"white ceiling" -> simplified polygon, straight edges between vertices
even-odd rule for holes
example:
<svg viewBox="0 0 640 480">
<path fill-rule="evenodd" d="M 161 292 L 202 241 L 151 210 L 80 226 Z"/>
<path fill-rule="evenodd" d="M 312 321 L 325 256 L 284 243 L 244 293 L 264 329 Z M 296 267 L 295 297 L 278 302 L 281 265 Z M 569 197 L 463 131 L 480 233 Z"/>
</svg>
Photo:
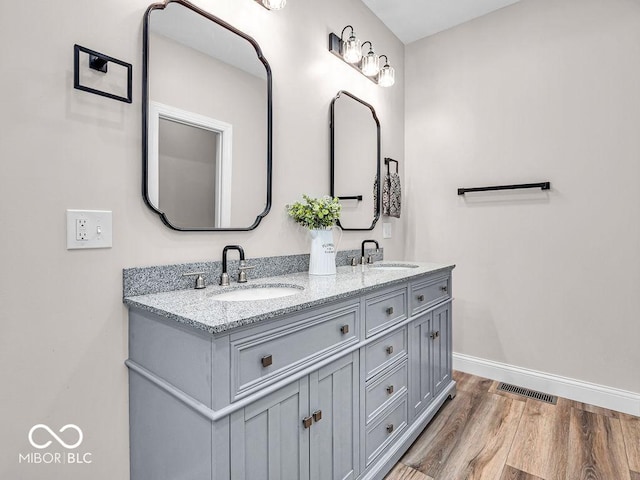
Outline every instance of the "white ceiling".
<svg viewBox="0 0 640 480">
<path fill-rule="evenodd" d="M 406 44 L 455 26 L 517 2 L 520 0 L 362 0 L 402 42 Z"/>
</svg>

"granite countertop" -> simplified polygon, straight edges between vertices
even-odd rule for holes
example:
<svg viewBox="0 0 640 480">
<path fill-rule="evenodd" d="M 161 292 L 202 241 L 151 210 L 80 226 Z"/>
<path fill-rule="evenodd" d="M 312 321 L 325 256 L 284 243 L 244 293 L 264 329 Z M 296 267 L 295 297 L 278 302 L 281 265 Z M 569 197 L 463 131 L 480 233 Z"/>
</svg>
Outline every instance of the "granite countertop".
<svg viewBox="0 0 640 480">
<path fill-rule="evenodd" d="M 311 276 L 306 272 L 295 273 L 251 280 L 244 284 L 232 282 L 232 286 L 222 287 L 213 284 L 202 290 L 192 289 L 125 297 L 123 302 L 131 307 L 135 307 L 213 334 L 227 331 L 242 326 L 338 300 L 356 296 L 384 286 L 390 286 L 429 273 L 435 273 L 452 269 L 456 265 L 415 262 L 384 262 L 376 262 L 373 266 L 409 263 L 418 267 L 398 270 L 378 269 L 359 265 L 355 267 L 349 266 L 337 267 L 337 275 L 325 276 Z M 304 288 L 299 293 L 289 296 L 265 300 L 237 301 L 226 301 L 216 300 L 216 294 L 259 285 L 278 286 L 295 286 Z"/>
</svg>

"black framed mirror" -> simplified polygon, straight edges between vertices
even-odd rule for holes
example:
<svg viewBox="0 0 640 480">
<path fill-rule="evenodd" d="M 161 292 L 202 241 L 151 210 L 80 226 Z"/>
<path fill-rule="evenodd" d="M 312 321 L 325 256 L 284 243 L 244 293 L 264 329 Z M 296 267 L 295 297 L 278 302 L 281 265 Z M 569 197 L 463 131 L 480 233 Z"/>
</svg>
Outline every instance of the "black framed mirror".
<svg viewBox="0 0 640 480">
<path fill-rule="evenodd" d="M 330 115 L 330 134 L 331 138 L 330 155 L 331 161 L 330 188 L 331 196 L 340 198 L 342 206 L 341 217 L 337 224 L 344 230 L 373 230 L 380 216 L 380 200 L 381 196 L 380 181 L 380 123 L 373 107 L 347 91 L 341 90 L 331 102 Z"/>
<path fill-rule="evenodd" d="M 255 229 L 271 208 L 272 162 L 272 87 L 271 69 L 256 41 L 222 20 L 184 0 L 168 0 L 149 6 L 145 14 L 143 30 L 143 89 L 142 112 L 143 144 L 143 197 L 148 206 L 159 215 L 164 223 L 173 229 L 187 231 L 227 231 L 250 230 Z"/>
</svg>

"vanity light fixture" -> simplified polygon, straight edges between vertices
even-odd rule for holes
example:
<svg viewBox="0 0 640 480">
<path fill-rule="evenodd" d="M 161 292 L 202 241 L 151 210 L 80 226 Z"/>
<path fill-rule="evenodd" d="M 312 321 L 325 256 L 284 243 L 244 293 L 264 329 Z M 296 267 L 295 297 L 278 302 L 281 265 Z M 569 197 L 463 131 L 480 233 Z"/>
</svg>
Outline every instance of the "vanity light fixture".
<svg viewBox="0 0 640 480">
<path fill-rule="evenodd" d="M 343 29 L 340 37 L 333 33 L 329 33 L 329 51 L 355 69 L 371 81 L 383 87 L 387 87 L 392 86 L 395 82 L 395 73 L 394 68 L 390 66 L 386 55 L 376 55 L 373 48 L 372 42 L 366 40 L 362 45 L 356 37 L 352 26 L 348 25 Z M 344 36 L 346 29 L 351 29 L 351 35 L 344 41 Z M 369 43 L 368 53 L 363 56 L 362 49 Z M 384 66 L 380 68 L 381 57 L 385 57 Z"/>
<path fill-rule="evenodd" d="M 369 41 L 367 41 L 362 44 L 362 48 L 368 43 L 370 48 L 368 53 L 362 57 L 361 63 L 360 67 L 363 74 L 370 77 L 377 75 L 380 69 L 379 62 L 379 57 L 374 53 L 372 43 Z"/>
<path fill-rule="evenodd" d="M 380 55 L 380 58 L 385 57 L 385 64 L 380 70 L 378 76 L 378 84 L 382 87 L 388 87 L 392 86 L 395 82 L 395 72 L 394 68 L 389 65 L 386 55 Z"/>
<path fill-rule="evenodd" d="M 269 10 L 280 10 L 284 8 L 286 4 L 286 0 L 256 0 Z"/>
</svg>

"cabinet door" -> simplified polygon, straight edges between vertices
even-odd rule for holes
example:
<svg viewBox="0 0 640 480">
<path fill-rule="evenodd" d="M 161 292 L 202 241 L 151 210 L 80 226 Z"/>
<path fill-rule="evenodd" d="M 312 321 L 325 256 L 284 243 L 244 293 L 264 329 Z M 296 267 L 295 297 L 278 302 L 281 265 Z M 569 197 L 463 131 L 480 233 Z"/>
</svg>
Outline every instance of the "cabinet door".
<svg viewBox="0 0 640 480">
<path fill-rule="evenodd" d="M 432 313 L 425 313 L 420 316 L 413 322 L 409 326 L 409 373 L 410 377 L 409 394 L 410 403 L 409 414 L 411 420 L 417 416 L 429 403 L 433 396 L 432 365 L 432 348 L 433 344 L 432 335 Z"/>
<path fill-rule="evenodd" d="M 433 324 L 432 329 L 435 336 L 433 340 L 434 354 L 433 368 L 434 380 L 434 395 L 440 393 L 444 387 L 448 384 L 451 379 L 452 370 L 451 361 L 451 304 L 449 303 L 436 309 L 433 313 Z"/>
<path fill-rule="evenodd" d="M 359 370 L 358 353 L 352 353 L 324 367 L 310 375 L 309 380 L 311 414 L 316 413 L 314 422 L 310 429 L 311 480 L 351 480 L 356 478 L 359 472 L 359 416 L 360 406 L 358 374 Z M 319 420 L 317 412 L 321 412 Z"/>
<path fill-rule="evenodd" d="M 309 429 L 304 428 L 302 420 L 307 415 L 309 403 L 308 376 L 253 403 L 231 415 L 231 479 L 236 480 L 309 480 Z"/>
</svg>

